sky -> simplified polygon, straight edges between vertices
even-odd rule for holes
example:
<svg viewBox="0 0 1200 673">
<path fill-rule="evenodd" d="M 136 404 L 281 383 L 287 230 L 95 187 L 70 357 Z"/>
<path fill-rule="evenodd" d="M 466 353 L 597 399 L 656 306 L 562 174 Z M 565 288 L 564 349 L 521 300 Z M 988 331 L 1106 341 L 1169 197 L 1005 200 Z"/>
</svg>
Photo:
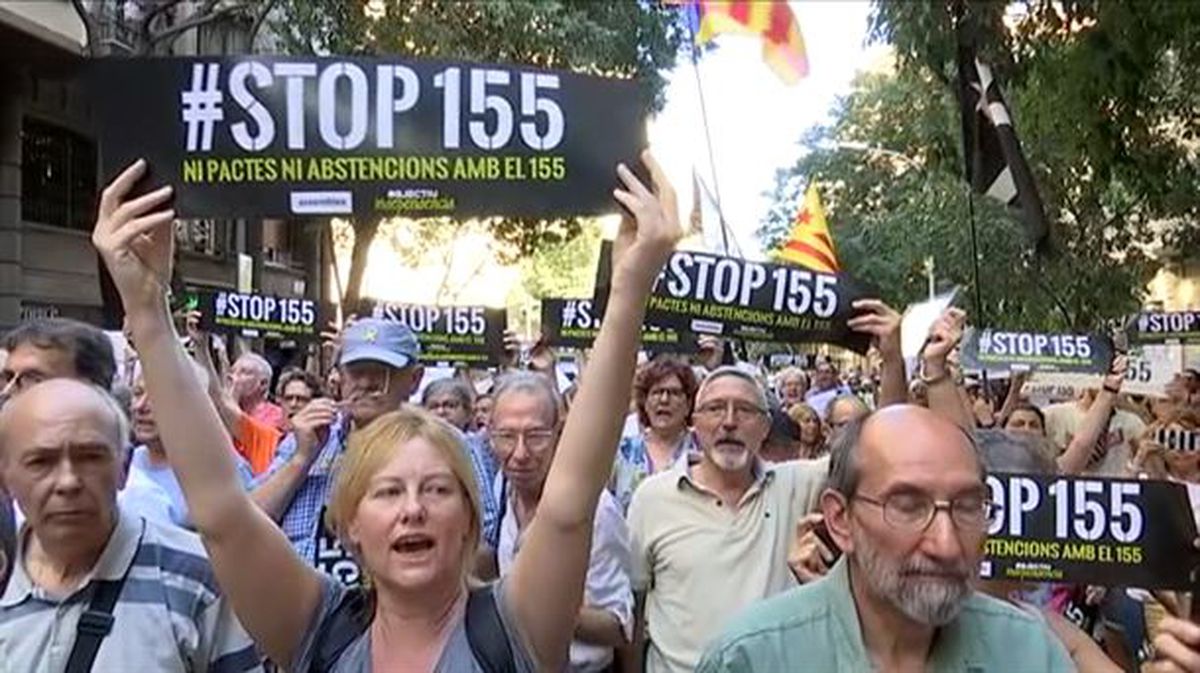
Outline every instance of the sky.
<svg viewBox="0 0 1200 673">
<path fill-rule="evenodd" d="M 716 168 L 714 181 L 704 136 L 695 69 L 685 57 L 670 75 L 666 107 L 650 125 L 651 148 L 677 188 L 686 219 L 691 206 L 692 170 L 695 166 L 710 191 L 719 191 L 722 208 L 742 254 L 749 258 L 761 258 L 762 249 L 754 234 L 769 209 L 776 170 L 792 164 L 805 151 L 798 142 L 807 129 L 826 120 L 837 96 L 848 94 L 854 73 L 868 67 L 882 55 L 884 47 L 865 45 L 868 28 L 869 3 L 844 0 L 794 0 L 790 3 L 804 37 L 809 64 L 809 76 L 793 86 L 785 85 L 761 59 L 761 40 L 750 36 L 726 35 L 716 37 L 717 48 L 702 56 L 698 69 L 706 106 Z"/>
</svg>

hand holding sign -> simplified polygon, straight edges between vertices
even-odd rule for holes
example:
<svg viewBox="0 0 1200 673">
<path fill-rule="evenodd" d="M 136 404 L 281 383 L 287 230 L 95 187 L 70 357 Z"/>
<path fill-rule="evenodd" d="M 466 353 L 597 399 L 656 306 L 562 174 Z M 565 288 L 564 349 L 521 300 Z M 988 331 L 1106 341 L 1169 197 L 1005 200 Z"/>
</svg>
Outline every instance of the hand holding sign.
<svg viewBox="0 0 1200 673">
<path fill-rule="evenodd" d="M 625 164 L 618 165 L 617 172 L 624 187 L 613 190 L 613 197 L 624 206 L 634 219 L 624 217 L 613 245 L 613 261 L 614 279 L 630 277 L 650 284 L 684 233 L 679 220 L 676 194 L 666 175 L 649 150 L 644 150 L 640 157 L 652 176 L 653 191 L 647 188 Z"/>
<path fill-rule="evenodd" d="M 168 225 L 174 221 L 174 210 L 162 208 L 172 196 L 172 188 L 168 185 L 131 200 L 127 199 L 130 192 L 147 171 L 146 161 L 138 160 L 126 169 L 106 187 L 101 196 L 97 221 L 92 236 L 93 243 L 101 255 L 130 314 L 135 313 L 134 308 L 164 312 L 172 270 L 174 243 L 173 231 Z"/>
<path fill-rule="evenodd" d="M 901 351 L 901 342 L 900 337 L 901 315 L 885 303 L 877 299 L 862 299 L 853 302 L 852 307 L 861 313 L 847 321 L 847 326 L 852 330 L 872 335 L 872 344 L 882 353 L 893 353 L 900 357 Z"/>
<path fill-rule="evenodd" d="M 966 313 L 960 309 L 952 307 L 944 312 L 932 326 L 925 345 L 921 353 L 924 376 L 930 379 L 939 379 L 949 374 L 947 367 L 947 360 L 951 352 L 961 340 L 966 320 Z"/>
</svg>

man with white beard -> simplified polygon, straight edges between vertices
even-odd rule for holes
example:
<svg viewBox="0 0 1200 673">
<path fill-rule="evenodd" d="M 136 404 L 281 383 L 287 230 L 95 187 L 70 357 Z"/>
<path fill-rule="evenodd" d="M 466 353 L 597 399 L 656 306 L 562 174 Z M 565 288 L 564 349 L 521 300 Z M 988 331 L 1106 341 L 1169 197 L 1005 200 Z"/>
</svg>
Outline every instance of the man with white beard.
<svg viewBox="0 0 1200 673">
<path fill-rule="evenodd" d="M 972 439 L 950 422 L 921 407 L 896 405 L 848 425 L 832 446 L 828 487 L 821 497 L 821 508 L 832 539 L 844 553 L 825 577 L 751 607 L 709 648 L 697 671 L 701 673 L 737 673 L 803 670 L 826 671 L 1072 671 L 1075 664 L 1040 616 L 973 591 L 971 585 L 982 556 L 990 510 L 983 466 Z"/>
<path fill-rule="evenodd" d="M 770 428 L 767 399 L 757 381 L 743 370 L 729 366 L 712 371 L 698 389 L 692 418 L 700 454 L 683 454 L 673 467 L 647 478 L 634 493 L 628 513 L 631 541 L 633 586 L 639 597 L 633 650 L 639 654 L 647 640 L 645 671 L 652 673 L 693 671 L 708 642 L 739 612 L 752 603 L 797 585 L 787 563 L 787 552 L 798 519 L 815 508 L 827 471 L 828 459 L 767 464 L 757 457 Z M 644 670 L 635 662 L 632 670 Z"/>
</svg>

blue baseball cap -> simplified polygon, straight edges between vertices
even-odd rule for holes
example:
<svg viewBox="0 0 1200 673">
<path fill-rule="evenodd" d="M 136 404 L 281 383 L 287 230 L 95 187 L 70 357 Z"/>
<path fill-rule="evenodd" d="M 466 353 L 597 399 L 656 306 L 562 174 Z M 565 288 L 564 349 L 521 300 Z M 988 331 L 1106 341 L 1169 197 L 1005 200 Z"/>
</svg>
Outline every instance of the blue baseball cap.
<svg viewBox="0 0 1200 673">
<path fill-rule="evenodd" d="M 363 361 L 376 361 L 401 369 L 416 364 L 420 353 L 420 345 L 413 331 L 408 326 L 398 322 L 372 318 L 356 320 L 344 333 L 342 339 L 342 350 L 339 361 L 340 366 Z"/>
</svg>

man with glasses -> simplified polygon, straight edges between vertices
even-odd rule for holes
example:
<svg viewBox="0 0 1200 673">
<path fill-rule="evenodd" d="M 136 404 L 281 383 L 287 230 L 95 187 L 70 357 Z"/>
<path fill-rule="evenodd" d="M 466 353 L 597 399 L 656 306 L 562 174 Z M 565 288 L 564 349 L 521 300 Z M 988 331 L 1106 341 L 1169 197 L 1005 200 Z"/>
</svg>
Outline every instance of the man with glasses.
<svg viewBox="0 0 1200 673">
<path fill-rule="evenodd" d="M 350 434 L 365 427 L 377 418 L 400 407 L 418 387 L 424 371 L 418 361 L 420 346 L 410 327 L 394 322 L 370 318 L 356 321 L 346 329 L 340 359 L 342 402 L 318 397 L 292 417 L 293 432 L 282 440 L 270 468 L 256 481 L 252 496 L 262 509 L 279 523 L 298 553 L 317 568 L 353 587 L 361 581 L 361 573 L 351 554 L 343 548 L 337 535 L 326 527 L 324 512 L 333 483 L 334 469 L 338 459 L 345 450 Z"/>
<path fill-rule="evenodd" d="M 830 535 L 844 554 L 824 578 L 755 605 L 738 618 L 708 650 L 698 669 L 701 673 L 799 670 L 976 671 L 1056 671 L 1075 670 L 1067 653 L 1040 617 L 974 591 L 971 585 L 980 563 L 991 509 L 984 480 L 984 468 L 972 439 L 952 423 L 921 407 L 894 406 L 847 425 L 832 446 L 828 486 L 820 500 Z"/>
<path fill-rule="evenodd" d="M 645 651 L 644 671 L 659 673 L 693 670 L 706 646 L 737 613 L 752 603 L 797 585 L 787 565 L 788 546 L 798 519 L 815 507 L 827 470 L 828 459 L 768 464 L 758 457 L 770 429 L 766 394 L 754 377 L 737 367 L 725 366 L 712 371 L 698 389 L 692 419 L 699 452 L 678 461 L 672 468 L 645 479 L 633 495 L 628 514 L 632 548 L 632 578 L 639 605 L 634 650 Z"/>
<path fill-rule="evenodd" d="M 502 469 L 497 489 L 502 511 L 496 555 L 500 576 L 508 574 L 520 546 L 522 534 L 533 520 L 552 461 L 562 425 L 563 405 L 551 379 L 538 373 L 514 371 L 500 380 L 493 394 L 494 403 L 489 430 L 492 449 Z M 614 660 L 614 648 L 624 646 L 631 638 L 633 598 L 629 575 L 629 535 L 620 507 L 609 491 L 603 490 L 594 517 L 588 570 L 585 581 L 584 596 L 570 649 L 569 672 L 588 672 L 607 671 Z"/>
<path fill-rule="evenodd" d="M 0 369 L 0 404 L 25 389 L 50 378 L 71 378 L 89 382 L 105 390 L 111 389 L 116 367 L 111 341 L 103 332 L 92 326 L 70 319 L 53 318 L 28 321 L 19 325 L 6 335 L 1 345 L 8 354 Z"/>
</svg>

